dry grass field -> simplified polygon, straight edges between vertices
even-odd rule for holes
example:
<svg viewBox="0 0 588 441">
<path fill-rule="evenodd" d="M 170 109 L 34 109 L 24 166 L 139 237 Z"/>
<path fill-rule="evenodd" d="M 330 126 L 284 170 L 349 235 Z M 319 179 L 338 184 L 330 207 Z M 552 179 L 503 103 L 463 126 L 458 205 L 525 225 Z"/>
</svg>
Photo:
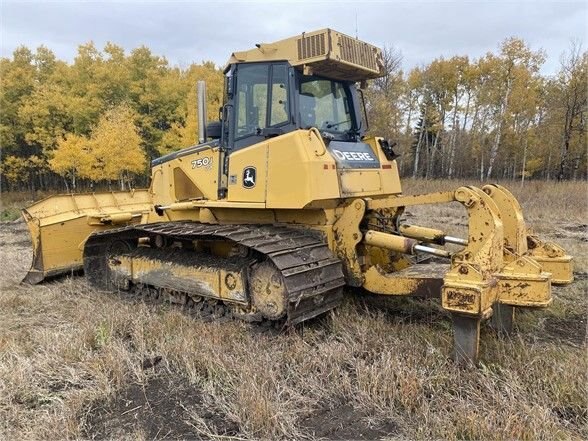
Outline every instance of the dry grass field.
<svg viewBox="0 0 588 441">
<path fill-rule="evenodd" d="M 449 359 L 452 341 L 450 321 L 435 300 L 391 299 L 383 306 L 363 301 L 364 292 L 349 292 L 343 307 L 292 332 L 277 334 L 241 322 L 207 323 L 191 319 L 174 308 L 149 305 L 115 293 L 99 292 L 87 285 L 82 277 L 64 278 L 38 286 L 19 285 L 31 261 L 29 237 L 22 221 L 0 223 L 0 440 L 43 439 L 319 439 L 588 439 L 588 368 L 586 335 L 588 251 L 587 183 L 526 183 L 523 189 L 517 184 L 509 185 L 522 204 L 528 221 L 544 237 L 557 241 L 576 257 L 577 281 L 571 286 L 554 288 L 554 302 L 548 310 L 520 311 L 517 322 L 518 332 L 509 338 L 501 338 L 485 325 L 482 336 L 482 363 L 476 368 L 459 368 Z M 467 221 L 459 204 L 410 208 L 410 221 L 424 225 L 442 225 L 454 234 L 462 233 Z M 456 182 L 408 181 L 404 185 L 406 194 L 455 188 Z"/>
</svg>

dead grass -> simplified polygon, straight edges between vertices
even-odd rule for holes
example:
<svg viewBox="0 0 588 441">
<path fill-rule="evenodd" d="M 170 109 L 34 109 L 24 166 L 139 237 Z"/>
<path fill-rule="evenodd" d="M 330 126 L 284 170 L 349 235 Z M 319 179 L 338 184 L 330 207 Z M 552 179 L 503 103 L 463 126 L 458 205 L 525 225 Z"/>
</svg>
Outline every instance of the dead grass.
<svg viewBox="0 0 588 441">
<path fill-rule="evenodd" d="M 504 181 L 500 183 L 509 189 L 518 200 L 522 207 L 527 225 L 544 238 L 555 241 L 561 245 L 571 254 L 575 256 L 577 268 L 588 268 L 588 257 L 584 246 L 588 240 L 588 183 L 583 181 L 561 182 L 527 181 L 522 188 L 519 182 Z M 463 236 L 467 230 L 467 222 L 464 208 L 458 202 L 449 204 L 424 205 L 407 208 L 409 222 L 417 222 L 421 225 L 442 228 L 450 234 Z M 405 194 L 416 194 L 452 190 L 462 185 L 473 185 L 481 188 L 484 184 L 478 181 L 432 180 L 416 180 L 408 179 L 403 181 L 403 190 Z"/>
<path fill-rule="evenodd" d="M 155 429 L 162 418 L 189 426 L 193 438 L 216 439 L 312 439 L 319 429 L 328 422 L 316 418 L 317 413 L 345 409 L 347 424 L 364 429 L 370 437 L 387 436 L 392 439 L 587 439 L 588 433 L 586 339 L 587 281 L 554 290 L 555 302 L 548 310 L 519 313 L 519 333 L 508 339 L 499 338 L 485 326 L 482 338 L 482 363 L 479 368 L 459 369 L 450 360 L 451 326 L 435 301 L 391 300 L 383 307 L 367 306 L 351 294 L 343 306 L 329 316 L 286 334 L 276 335 L 256 332 L 243 322 L 207 323 L 192 320 L 172 308 L 155 308 L 118 295 L 98 292 L 87 286 L 82 278 L 72 278 L 34 287 L 18 285 L 31 259 L 23 223 L 2 223 L 0 229 L 2 271 L 0 301 L 0 439 L 69 439 L 86 437 L 148 439 L 179 438 L 178 431 Z M 577 271 L 587 272 L 585 232 L 571 227 L 585 224 L 585 184 L 543 185 L 533 183 L 517 193 L 528 216 L 543 233 L 563 243 L 577 256 Z M 464 222 L 460 207 L 429 207 L 413 214 L 420 225 L 435 219 L 459 230 Z M 157 408 L 148 389 L 161 378 L 183 391 L 173 409 Z M 451 183 L 435 184 L 409 181 L 404 184 L 406 194 L 456 187 Z M 132 385 L 144 393 L 143 415 L 152 415 L 151 420 L 136 418 L 135 403 L 125 392 Z M 120 405 L 109 416 L 112 425 L 105 427 L 95 415 L 117 401 Z M 145 360 L 162 359 L 155 368 L 145 368 Z M 333 432 L 332 438 L 352 437 L 353 432 Z M 551 215 L 540 212 L 541 207 L 553 207 Z M 197 399 L 187 398 L 190 389 Z"/>
<path fill-rule="evenodd" d="M 508 188 L 518 200 L 523 208 L 526 221 L 536 226 L 539 232 L 542 228 L 551 228 L 556 225 L 565 225 L 569 223 L 575 223 L 586 224 L 588 212 L 588 184 L 583 181 L 560 182 L 528 181 L 522 186 L 517 182 L 506 181 L 498 183 Z M 418 194 L 431 192 L 452 190 L 464 185 L 473 185 L 481 188 L 485 184 L 478 181 L 432 180 L 419 180 L 405 179 L 402 187 L 405 194 Z M 432 205 L 419 207 L 418 209 L 431 210 L 425 214 L 440 214 L 444 216 L 450 215 L 455 222 L 454 209 L 464 211 L 460 204 L 450 204 L 448 205 Z"/>
<path fill-rule="evenodd" d="M 17 220 L 20 216 L 20 210 L 33 202 L 33 198 L 31 192 L 1 192 L 0 197 L 0 222 Z M 38 200 L 44 197 L 43 192 L 37 192 L 34 199 Z"/>
</svg>

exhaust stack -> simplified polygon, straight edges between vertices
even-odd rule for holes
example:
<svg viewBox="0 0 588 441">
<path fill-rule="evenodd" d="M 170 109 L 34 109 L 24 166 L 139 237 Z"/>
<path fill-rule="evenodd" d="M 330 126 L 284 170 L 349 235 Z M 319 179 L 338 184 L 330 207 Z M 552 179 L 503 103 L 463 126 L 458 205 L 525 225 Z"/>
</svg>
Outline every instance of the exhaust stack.
<svg viewBox="0 0 588 441">
<path fill-rule="evenodd" d="M 206 85 L 205 81 L 197 81 L 197 96 L 198 118 L 198 139 L 200 144 L 206 142 L 207 139 L 206 128 L 207 119 L 206 108 L 207 99 L 206 94 Z"/>
</svg>

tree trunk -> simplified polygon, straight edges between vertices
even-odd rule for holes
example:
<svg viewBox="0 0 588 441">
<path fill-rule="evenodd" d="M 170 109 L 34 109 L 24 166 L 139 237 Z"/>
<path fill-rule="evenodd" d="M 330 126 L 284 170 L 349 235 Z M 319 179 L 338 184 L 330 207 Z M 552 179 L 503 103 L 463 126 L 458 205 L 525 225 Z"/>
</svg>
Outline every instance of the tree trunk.
<svg viewBox="0 0 588 441">
<path fill-rule="evenodd" d="M 571 134 L 572 128 L 573 112 L 573 108 L 568 104 L 566 111 L 566 114 L 564 126 L 563 140 L 560 158 L 559 170 L 557 180 L 561 181 L 565 178 L 565 174 L 567 169 L 567 165 L 569 153 Z M 575 99 L 573 105 L 571 106 L 575 106 Z"/>
<path fill-rule="evenodd" d="M 524 143 L 522 164 L 521 171 L 521 187 L 524 186 L 526 171 L 526 166 L 528 147 L 528 133 L 527 133 L 530 122 L 531 121 L 527 121 L 525 128 L 524 134 L 525 138 Z"/>
<path fill-rule="evenodd" d="M 506 91 L 502 102 L 500 108 L 496 130 L 495 138 L 491 149 L 488 164 L 486 179 L 490 179 L 495 161 L 497 157 L 499 147 L 501 138 L 503 121 L 507 108 L 511 85 L 510 77 L 507 81 Z"/>
<path fill-rule="evenodd" d="M 417 176 L 419 169 L 419 161 L 421 145 L 423 137 L 424 129 L 424 127 L 421 127 L 421 129 L 415 150 L 415 156 L 413 168 L 413 178 L 417 178 Z"/>
<path fill-rule="evenodd" d="M 441 127 L 435 135 L 435 139 L 432 148 L 432 152 L 430 156 L 430 160 L 428 164 L 427 173 L 427 179 L 430 176 L 436 177 L 437 176 L 434 169 L 435 165 L 435 160 L 438 152 L 439 146 L 439 140 L 444 129 L 444 121 L 443 123 L 445 117 L 443 113 L 440 115 L 441 123 Z M 441 171 L 443 171 L 443 165 L 441 165 Z M 442 164 L 444 159 L 442 158 Z"/>
<path fill-rule="evenodd" d="M 411 130 L 411 123 L 413 108 L 413 103 L 412 96 L 410 96 L 410 91 L 409 94 L 409 106 L 408 110 L 407 121 L 405 130 L 405 134 L 408 136 L 410 134 Z"/>
<path fill-rule="evenodd" d="M 452 136 L 450 140 L 449 160 L 448 173 L 448 177 L 450 180 L 453 176 L 454 160 L 456 147 L 456 143 L 458 131 L 457 113 L 458 105 L 458 97 L 456 92 L 455 99 L 453 117 L 452 116 L 453 123 L 452 132 Z"/>
<path fill-rule="evenodd" d="M 468 97 L 466 102 L 466 106 L 464 114 L 464 118 L 462 126 L 462 132 L 465 132 L 467 124 L 468 116 L 469 116 L 469 112 L 471 97 L 471 92 L 468 91 Z"/>
<path fill-rule="evenodd" d="M 580 167 L 581 157 L 582 156 L 578 156 L 575 158 L 574 165 L 572 175 L 572 180 L 576 180 L 577 178 L 577 174 Z"/>
</svg>

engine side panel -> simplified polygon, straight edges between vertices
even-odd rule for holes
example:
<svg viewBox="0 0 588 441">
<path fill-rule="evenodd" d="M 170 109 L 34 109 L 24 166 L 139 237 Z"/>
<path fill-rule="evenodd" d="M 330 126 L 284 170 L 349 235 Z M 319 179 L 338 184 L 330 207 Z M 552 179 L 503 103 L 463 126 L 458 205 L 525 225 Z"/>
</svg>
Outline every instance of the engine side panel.
<svg viewBox="0 0 588 441">
<path fill-rule="evenodd" d="M 184 151 L 177 152 L 174 156 L 161 158 L 153 162 L 151 190 L 153 197 L 154 205 L 168 205 L 175 202 L 197 199 L 217 200 L 219 185 L 219 168 L 222 162 L 220 149 L 214 145 L 204 145 L 197 148 L 185 149 L 185 154 L 180 154 Z"/>
<path fill-rule="evenodd" d="M 378 147 L 375 138 L 368 138 L 364 144 L 338 142 L 338 148 L 334 150 L 326 146 L 319 132 L 315 129 L 300 130 L 276 137 L 229 154 L 228 196 L 227 200 L 229 207 L 231 202 L 265 202 L 267 208 L 301 209 L 314 202 L 332 200 L 355 196 L 377 196 L 401 193 L 400 181 L 395 161 L 387 159 Z M 365 151 L 357 152 L 352 148 L 357 144 L 361 144 Z M 352 168 L 355 162 L 358 167 Z"/>
</svg>

